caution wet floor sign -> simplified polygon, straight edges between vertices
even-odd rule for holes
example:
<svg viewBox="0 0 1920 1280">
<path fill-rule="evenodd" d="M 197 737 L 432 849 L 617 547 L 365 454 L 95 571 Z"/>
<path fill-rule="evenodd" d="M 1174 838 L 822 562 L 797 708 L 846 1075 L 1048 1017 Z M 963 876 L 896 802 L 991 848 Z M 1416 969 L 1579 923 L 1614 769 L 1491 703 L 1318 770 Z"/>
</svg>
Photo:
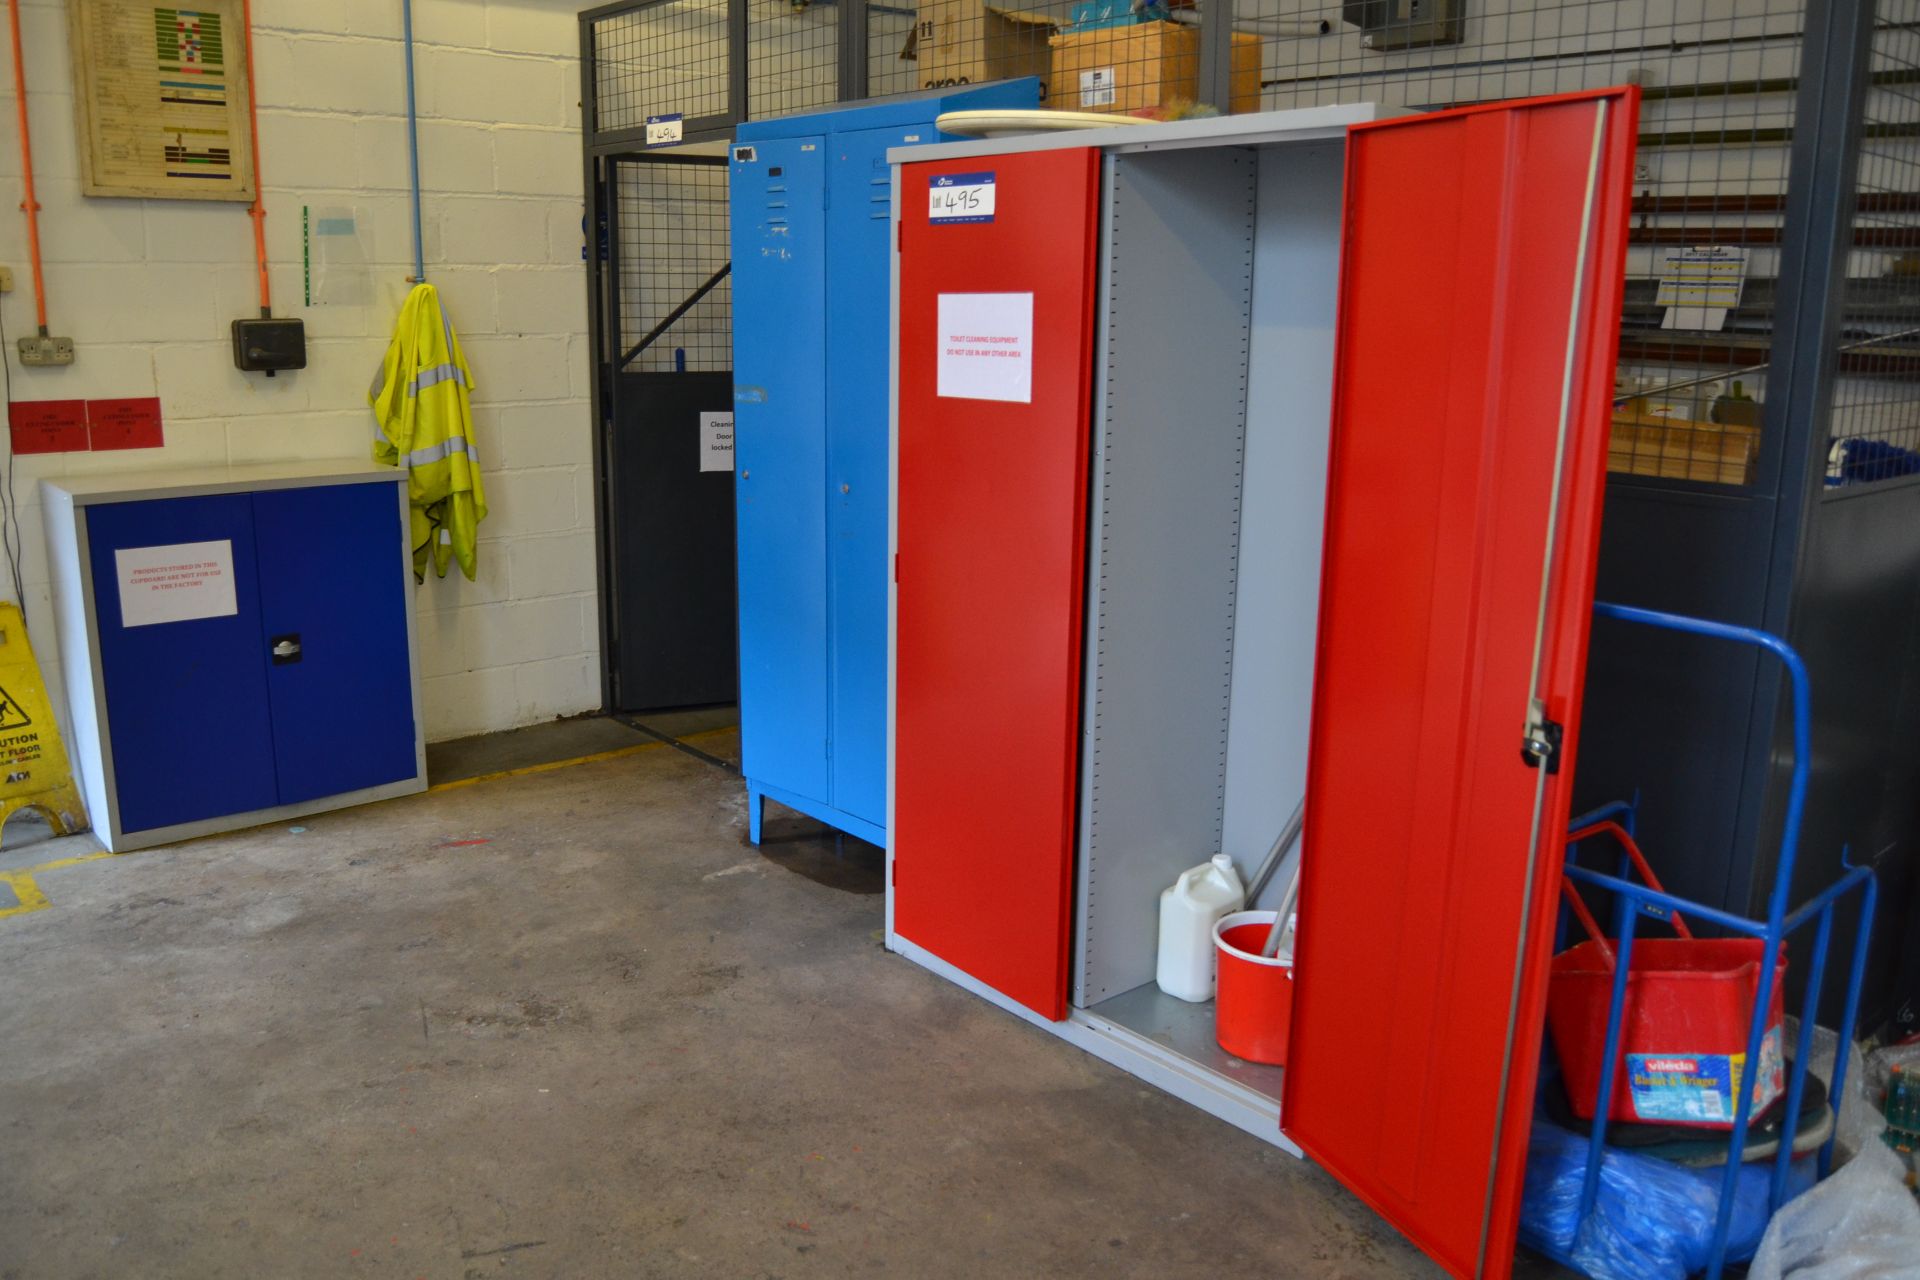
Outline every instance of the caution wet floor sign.
<svg viewBox="0 0 1920 1280">
<path fill-rule="evenodd" d="M 86 813 L 73 782 L 66 750 L 50 708 L 18 605 L 0 601 L 0 771 L 0 823 L 22 808 L 39 808 L 57 834 L 70 834 L 88 828 Z"/>
</svg>

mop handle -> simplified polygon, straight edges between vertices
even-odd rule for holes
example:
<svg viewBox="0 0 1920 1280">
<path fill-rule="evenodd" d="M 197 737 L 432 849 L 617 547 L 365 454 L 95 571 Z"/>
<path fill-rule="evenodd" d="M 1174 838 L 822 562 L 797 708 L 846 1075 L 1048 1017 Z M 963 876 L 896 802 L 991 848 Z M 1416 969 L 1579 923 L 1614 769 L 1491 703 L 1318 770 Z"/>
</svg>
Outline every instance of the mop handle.
<svg viewBox="0 0 1920 1280">
<path fill-rule="evenodd" d="M 1301 879 L 1301 867 L 1297 864 L 1281 901 L 1275 922 L 1262 949 L 1262 957 L 1271 958 L 1277 955 L 1290 918 L 1297 905 Z M 1275 847 L 1282 853 L 1298 841 L 1304 826 L 1304 797 L 1282 835 L 1281 844 Z"/>
<path fill-rule="evenodd" d="M 1267 853 L 1255 875 L 1248 883 L 1243 901 L 1250 906 L 1264 888 L 1282 860 L 1286 852 L 1299 837 L 1304 822 L 1304 797 L 1289 818 L 1284 828 Z"/>
<path fill-rule="evenodd" d="M 1299 892 L 1299 871 L 1296 869 L 1285 896 L 1283 897 L 1277 917 L 1262 948 L 1263 958 L 1274 958 L 1278 953 L 1287 928 L 1288 919 L 1293 915 Z"/>
</svg>

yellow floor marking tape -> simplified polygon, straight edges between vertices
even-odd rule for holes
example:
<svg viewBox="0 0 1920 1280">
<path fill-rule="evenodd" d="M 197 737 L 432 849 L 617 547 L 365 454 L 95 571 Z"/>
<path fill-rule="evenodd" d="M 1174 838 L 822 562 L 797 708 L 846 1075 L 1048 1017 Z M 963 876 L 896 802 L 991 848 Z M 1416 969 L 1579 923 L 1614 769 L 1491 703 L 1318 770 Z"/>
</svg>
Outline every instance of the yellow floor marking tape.
<svg viewBox="0 0 1920 1280">
<path fill-rule="evenodd" d="M 18 904 L 0 908 L 0 920 L 48 908 L 52 904 L 35 880 L 37 874 L 80 864 L 115 857 L 109 850 L 99 850 L 49 862 L 22 870 L 0 873 L 0 883 L 11 890 Z M 665 741 L 650 741 L 576 757 L 493 772 L 432 785 L 428 789 L 430 794 L 490 782 L 542 773 L 620 758 L 669 747 Z M 729 727 L 685 735 L 679 740 L 688 742 L 733 732 Z"/>
<path fill-rule="evenodd" d="M 52 904 L 33 878 L 38 874 L 71 866 L 113 857 L 111 851 L 99 850 L 90 853 L 64 858 L 19 871 L 0 873 L 0 883 L 10 888 L 17 900 L 17 905 L 0 909 L 0 920 L 44 909 Z"/>
<path fill-rule="evenodd" d="M 482 783 L 548 772 L 585 764 L 595 763 L 668 747 L 669 743 L 658 741 L 650 741 L 577 757 L 493 772 L 432 785 L 428 789 L 428 793 L 437 793 Z M 689 742 L 734 732 L 733 726 L 681 736 L 678 741 Z"/>
<path fill-rule="evenodd" d="M 427 789 L 428 793 L 437 793 L 484 783 L 546 772 L 633 755 L 638 753 L 664 748 L 667 744 L 659 742 L 647 742 L 582 756 L 482 774 L 431 785 Z"/>
<path fill-rule="evenodd" d="M 0 884 L 10 888 L 17 900 L 17 905 L 0 908 L 0 919 L 29 913 L 50 906 L 49 901 L 27 872 L 0 873 Z"/>
</svg>

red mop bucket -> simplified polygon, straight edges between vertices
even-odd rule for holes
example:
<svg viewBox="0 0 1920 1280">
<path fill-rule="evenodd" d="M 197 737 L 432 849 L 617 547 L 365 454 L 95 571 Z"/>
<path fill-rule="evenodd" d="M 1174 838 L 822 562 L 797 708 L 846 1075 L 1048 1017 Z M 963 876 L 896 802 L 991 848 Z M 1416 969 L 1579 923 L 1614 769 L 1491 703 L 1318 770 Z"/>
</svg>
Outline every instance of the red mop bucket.
<svg viewBox="0 0 1920 1280">
<path fill-rule="evenodd" d="M 1631 952 L 1613 1093 L 1607 1115 L 1614 1121 L 1730 1129 L 1746 1075 L 1745 1046 L 1764 956 L 1764 943 L 1757 938 L 1696 939 L 1676 912 L 1670 918 L 1680 938 L 1635 940 Z M 1563 878 L 1563 891 L 1590 938 L 1553 958 L 1548 998 L 1548 1022 L 1572 1108 L 1581 1118 L 1592 1119 L 1603 1067 L 1606 1029 L 1617 956 L 1570 881 Z M 1787 963 L 1784 946 L 1777 959 L 1751 1114 L 1757 1117 L 1784 1089 L 1782 1046 L 1783 991 Z M 1600 833 L 1620 841 L 1649 887 L 1662 890 L 1630 835 L 1609 821 L 1572 834 L 1569 843 Z"/>
<path fill-rule="evenodd" d="M 1290 953 L 1268 958 L 1261 953 L 1279 916 L 1275 911 L 1241 911 L 1224 916 L 1215 927 L 1217 974 L 1215 1011 L 1217 1043 L 1230 1054 L 1248 1061 L 1285 1066 L 1293 991 L 1293 967 Z"/>
</svg>

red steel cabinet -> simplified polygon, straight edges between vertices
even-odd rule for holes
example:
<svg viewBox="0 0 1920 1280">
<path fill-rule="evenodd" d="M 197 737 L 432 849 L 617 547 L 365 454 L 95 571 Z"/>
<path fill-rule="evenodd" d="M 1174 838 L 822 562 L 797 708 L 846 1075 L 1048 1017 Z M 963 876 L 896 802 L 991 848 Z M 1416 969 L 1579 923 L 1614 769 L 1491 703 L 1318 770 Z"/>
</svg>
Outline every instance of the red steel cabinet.
<svg viewBox="0 0 1920 1280">
<path fill-rule="evenodd" d="M 1296 995 L 1281 1118 L 1286 1133 L 1455 1275 L 1506 1277 L 1511 1263 L 1544 1015 L 1545 979 L 1574 762 L 1604 473 L 1637 112 L 1637 91 L 1625 89 L 1456 111 L 1356 128 L 1349 134 L 1328 506 L 1307 797 Z M 1547 768 L 1522 750 L 1528 735 L 1562 744 Z"/>
<path fill-rule="evenodd" d="M 1248 148 L 1259 164 L 1250 217 L 1210 234 L 1244 234 L 1255 303 L 1299 262 L 1284 255 L 1308 227 L 1338 227 L 1339 283 L 1323 274 L 1327 318 L 1298 341 L 1326 341 L 1330 362 L 1288 364 L 1288 386 L 1242 390 L 1247 432 L 1332 388 L 1319 620 L 1309 729 L 1305 836 L 1292 1034 L 1278 1108 L 1283 1132 L 1456 1276 L 1506 1277 L 1511 1265 L 1543 1026 L 1552 919 L 1573 771 L 1599 526 L 1638 104 L 1626 88 L 1355 124 L 1345 132 L 1343 179 L 1316 178 L 1330 131 L 1302 112 L 1299 150 L 1279 117 L 1255 117 L 1239 135 L 1215 121 L 1112 132 L 1086 149 L 1008 151 L 909 163 L 899 169 L 897 590 L 893 933 L 1045 1019 L 1069 1018 L 1067 991 L 1084 623 L 1096 267 L 1127 234 L 1098 193 L 1099 148 L 1114 147 L 1113 175 L 1165 145 Z M 945 354 L 969 338 L 939 323 L 943 296 L 1013 293 L 1031 295 L 1031 397 L 939 395 Z M 1142 1061 L 1114 1025 L 1119 1013 L 1073 1020 L 1073 1037 L 1118 1061 Z M 1125 569 L 1102 563 L 1102 591 L 1121 590 Z M 1233 498 L 1246 509 L 1274 497 L 1251 488 Z M 1298 547 L 1261 545 L 1251 555 L 1296 555 Z M 1152 929 L 1152 902 L 1142 896 L 1139 928 Z"/>
<path fill-rule="evenodd" d="M 1050 1020 L 1065 1017 L 1081 656 L 1098 155 L 1090 149 L 904 165 L 901 175 L 896 606 L 894 932 Z M 1031 309 L 1029 343 L 1007 342 L 1002 362 L 1026 360 L 1027 398 L 973 398 L 963 375 L 941 395 L 941 351 L 978 334 L 941 332 L 941 315 L 985 295 Z M 993 192 L 983 215 L 956 203 L 940 221 L 929 214 L 936 182 Z M 982 392 L 1016 397 L 1019 389 L 996 383 Z"/>
</svg>

